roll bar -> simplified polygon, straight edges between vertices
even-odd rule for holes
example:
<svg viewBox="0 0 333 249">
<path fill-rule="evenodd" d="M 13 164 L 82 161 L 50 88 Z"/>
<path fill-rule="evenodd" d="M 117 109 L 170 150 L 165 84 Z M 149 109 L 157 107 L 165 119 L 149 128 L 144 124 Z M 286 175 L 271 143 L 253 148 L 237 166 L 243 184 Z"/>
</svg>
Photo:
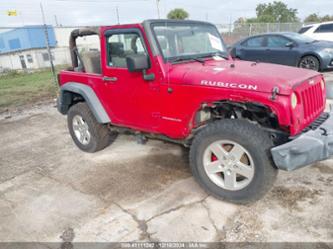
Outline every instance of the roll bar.
<svg viewBox="0 0 333 249">
<path fill-rule="evenodd" d="M 69 42 L 69 46 L 72 64 L 73 69 L 77 67 L 78 67 L 78 57 L 80 61 L 76 45 L 76 39 L 79 37 L 94 35 L 99 35 L 99 31 L 98 27 L 91 27 L 89 28 L 75 29 L 71 32 Z"/>
</svg>

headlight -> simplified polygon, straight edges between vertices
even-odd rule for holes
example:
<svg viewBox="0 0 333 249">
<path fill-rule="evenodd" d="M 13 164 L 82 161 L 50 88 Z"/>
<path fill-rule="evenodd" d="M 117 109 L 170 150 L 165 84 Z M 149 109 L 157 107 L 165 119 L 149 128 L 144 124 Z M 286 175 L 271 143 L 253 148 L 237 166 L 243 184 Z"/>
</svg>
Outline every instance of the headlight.
<svg viewBox="0 0 333 249">
<path fill-rule="evenodd" d="M 333 48 L 325 48 L 323 51 L 330 54 L 333 54 Z"/>
<path fill-rule="evenodd" d="M 322 91 L 323 90 L 325 89 L 325 81 L 322 79 L 320 83 Z"/>
<path fill-rule="evenodd" d="M 291 98 L 291 103 L 292 109 L 295 109 L 297 105 L 297 97 L 295 93 L 292 93 Z"/>
</svg>

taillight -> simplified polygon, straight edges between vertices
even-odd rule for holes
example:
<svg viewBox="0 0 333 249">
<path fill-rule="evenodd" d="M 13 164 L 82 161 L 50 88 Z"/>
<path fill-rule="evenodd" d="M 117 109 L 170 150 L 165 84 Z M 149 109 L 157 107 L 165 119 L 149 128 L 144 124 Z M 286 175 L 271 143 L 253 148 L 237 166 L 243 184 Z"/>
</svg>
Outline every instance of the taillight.
<svg viewBox="0 0 333 249">
<path fill-rule="evenodd" d="M 60 87 L 60 74 L 58 72 L 57 77 L 57 82 Z"/>
</svg>

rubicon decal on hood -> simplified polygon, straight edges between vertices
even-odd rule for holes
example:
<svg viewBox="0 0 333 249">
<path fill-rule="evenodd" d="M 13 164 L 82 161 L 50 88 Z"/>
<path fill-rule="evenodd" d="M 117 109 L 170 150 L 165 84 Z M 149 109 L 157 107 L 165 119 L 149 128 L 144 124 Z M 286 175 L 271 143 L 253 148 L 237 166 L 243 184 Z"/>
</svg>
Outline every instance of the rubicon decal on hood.
<svg viewBox="0 0 333 249">
<path fill-rule="evenodd" d="M 257 85 L 249 84 L 230 83 L 224 82 L 215 81 L 205 80 L 201 80 L 200 84 L 202 85 L 209 86 L 221 87 L 228 88 L 247 89 L 245 90 L 257 90 L 258 86 Z"/>
</svg>

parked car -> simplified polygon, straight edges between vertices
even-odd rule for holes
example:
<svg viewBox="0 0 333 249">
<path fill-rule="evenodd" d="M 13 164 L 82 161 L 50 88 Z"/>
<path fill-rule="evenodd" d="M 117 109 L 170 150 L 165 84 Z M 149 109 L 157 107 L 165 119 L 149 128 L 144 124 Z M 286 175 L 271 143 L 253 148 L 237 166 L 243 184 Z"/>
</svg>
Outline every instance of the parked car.
<svg viewBox="0 0 333 249">
<path fill-rule="evenodd" d="M 306 36 L 297 33 L 287 32 L 282 32 L 280 33 L 270 33 L 249 37 L 233 45 L 231 51 L 231 55 L 242 60 L 263 62 L 281 64 L 291 66 L 293 66 L 320 71 L 328 69 L 333 69 L 333 42 L 315 40 Z"/>
<path fill-rule="evenodd" d="M 278 169 L 290 171 L 327 158 L 333 154 L 333 116 L 324 112 L 326 87 L 323 75 L 314 71 L 265 63 L 256 63 L 233 60 L 228 54 L 222 38 L 214 25 L 209 23 L 196 21 L 162 20 L 147 20 L 140 24 L 105 26 L 97 28 L 72 30 L 70 41 L 72 67 L 60 72 L 59 77 L 60 92 L 58 100 L 58 110 L 63 114 L 67 114 L 68 128 L 74 142 L 81 150 L 88 152 L 96 152 L 108 146 L 113 139 L 116 132 L 133 132 L 141 143 L 146 140 L 141 138 L 154 138 L 180 144 L 190 148 L 189 161 L 193 174 L 203 188 L 213 195 L 235 202 L 242 203 L 259 199 L 273 184 L 277 176 Z M 79 53 L 76 46 L 76 38 L 88 35 L 99 35 L 101 51 Z"/>
<path fill-rule="evenodd" d="M 308 25 L 303 26 L 299 31 L 298 33 L 305 35 L 316 40 L 321 40 L 332 41 L 333 43 L 333 22 L 323 22 L 325 23 L 320 23 Z"/>
</svg>

